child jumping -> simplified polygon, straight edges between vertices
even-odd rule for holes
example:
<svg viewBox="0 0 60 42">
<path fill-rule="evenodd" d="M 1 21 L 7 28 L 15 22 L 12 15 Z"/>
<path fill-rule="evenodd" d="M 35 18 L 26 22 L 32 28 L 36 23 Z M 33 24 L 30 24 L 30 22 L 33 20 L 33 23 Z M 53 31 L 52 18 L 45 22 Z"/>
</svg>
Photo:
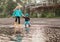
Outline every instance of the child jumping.
<svg viewBox="0 0 60 42">
<path fill-rule="evenodd" d="M 23 14 L 22 15 L 22 10 L 20 8 L 22 7 L 18 6 L 14 9 L 13 16 L 14 18 L 15 16 L 15 25 L 16 23 L 20 24 L 20 18 Z"/>
</svg>

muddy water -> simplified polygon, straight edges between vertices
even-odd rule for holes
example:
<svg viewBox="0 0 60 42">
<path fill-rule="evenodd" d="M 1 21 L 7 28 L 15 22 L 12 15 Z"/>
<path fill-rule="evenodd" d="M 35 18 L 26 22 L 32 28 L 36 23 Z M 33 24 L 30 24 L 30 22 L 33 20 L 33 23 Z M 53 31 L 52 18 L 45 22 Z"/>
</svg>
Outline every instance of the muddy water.
<svg viewBox="0 0 60 42">
<path fill-rule="evenodd" d="M 25 30 L 24 34 L 20 35 L 22 34 L 19 33 L 15 35 L 13 34 L 14 32 L 13 33 L 14 29 L 10 28 L 11 29 L 7 28 L 9 29 L 5 28 L 0 28 L 0 42 L 60 42 L 60 27 L 46 27 L 42 25 L 35 25 L 37 26 L 33 26 L 27 30 L 30 32 L 28 33 L 27 34 Z M 30 29 L 30 30 L 29 31 L 29 29 Z M 13 35 L 10 35 L 11 34 Z M 23 35 L 23 36 L 22 37 L 22 35 Z"/>
</svg>

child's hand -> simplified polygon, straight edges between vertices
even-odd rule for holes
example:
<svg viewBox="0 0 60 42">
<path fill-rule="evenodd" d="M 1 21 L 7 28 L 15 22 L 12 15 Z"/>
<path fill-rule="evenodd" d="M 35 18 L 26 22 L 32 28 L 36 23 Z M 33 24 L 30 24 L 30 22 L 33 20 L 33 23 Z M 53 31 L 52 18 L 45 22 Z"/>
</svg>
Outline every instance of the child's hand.
<svg viewBox="0 0 60 42">
<path fill-rule="evenodd" d="M 21 16 L 24 18 L 25 18 L 25 16 Z"/>
<path fill-rule="evenodd" d="M 24 16 L 23 13 L 22 16 Z"/>
<path fill-rule="evenodd" d="M 22 13 L 22 17 L 24 18 L 25 17 Z"/>
</svg>

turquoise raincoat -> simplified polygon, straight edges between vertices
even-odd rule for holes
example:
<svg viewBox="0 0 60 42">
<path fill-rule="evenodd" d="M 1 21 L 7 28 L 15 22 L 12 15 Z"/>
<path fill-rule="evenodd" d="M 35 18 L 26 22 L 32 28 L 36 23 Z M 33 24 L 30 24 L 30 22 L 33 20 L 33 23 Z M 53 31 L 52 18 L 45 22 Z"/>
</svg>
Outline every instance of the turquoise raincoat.
<svg viewBox="0 0 60 42">
<path fill-rule="evenodd" d="M 15 16 L 16 18 L 16 16 L 20 17 L 24 14 L 22 14 L 22 10 L 17 9 L 13 12 L 13 16 L 12 14 L 13 18 Z"/>
</svg>

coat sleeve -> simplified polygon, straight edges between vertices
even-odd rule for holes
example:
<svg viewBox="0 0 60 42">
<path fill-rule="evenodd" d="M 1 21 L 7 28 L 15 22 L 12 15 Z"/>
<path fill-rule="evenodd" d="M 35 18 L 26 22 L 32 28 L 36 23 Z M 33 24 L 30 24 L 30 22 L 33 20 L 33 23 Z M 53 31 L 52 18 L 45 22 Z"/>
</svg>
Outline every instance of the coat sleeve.
<svg viewBox="0 0 60 42">
<path fill-rule="evenodd" d="M 14 18 L 15 15 L 15 11 L 13 11 L 12 15 Z"/>
<path fill-rule="evenodd" d="M 21 16 L 24 16 L 22 12 L 22 9 L 20 12 Z"/>
</svg>

